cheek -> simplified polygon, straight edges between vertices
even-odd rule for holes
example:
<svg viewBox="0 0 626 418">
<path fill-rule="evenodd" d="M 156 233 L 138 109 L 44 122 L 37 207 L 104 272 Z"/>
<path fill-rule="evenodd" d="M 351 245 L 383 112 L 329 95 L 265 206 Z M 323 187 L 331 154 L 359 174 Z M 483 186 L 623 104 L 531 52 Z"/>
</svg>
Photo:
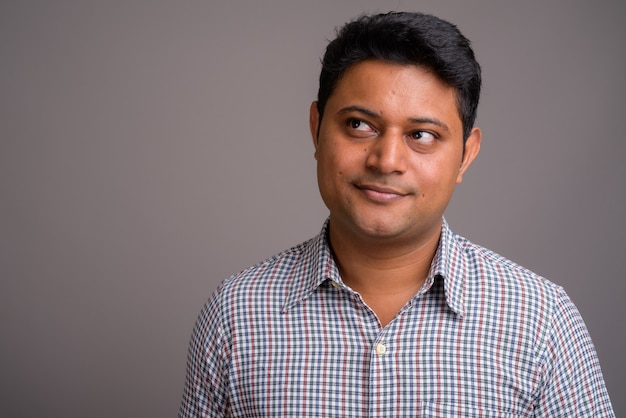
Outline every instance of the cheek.
<svg viewBox="0 0 626 418">
<path fill-rule="evenodd" d="M 332 194 L 334 189 L 336 189 L 338 184 L 343 176 L 343 170 L 336 160 L 331 156 L 322 154 L 318 160 L 317 168 L 318 180 L 322 192 L 324 192 Z"/>
<path fill-rule="evenodd" d="M 338 151 L 327 154 L 324 157 L 321 161 L 321 166 L 324 171 L 324 176 L 330 179 L 335 179 L 339 181 L 350 174 L 354 169 L 355 163 L 344 157 L 349 154 L 345 152 Z"/>
<path fill-rule="evenodd" d="M 318 161 L 318 184 L 322 197 L 326 204 L 332 206 L 332 202 L 344 201 L 350 197 L 351 180 L 359 174 L 346 159 L 340 158 L 336 155 L 323 155 Z"/>
<path fill-rule="evenodd" d="M 416 181 L 419 186 L 420 184 L 421 197 L 427 197 L 428 195 L 447 194 L 453 188 L 456 183 L 458 175 L 458 167 L 451 164 L 449 160 L 438 160 L 440 159 L 421 163 L 416 171 L 417 172 Z"/>
</svg>

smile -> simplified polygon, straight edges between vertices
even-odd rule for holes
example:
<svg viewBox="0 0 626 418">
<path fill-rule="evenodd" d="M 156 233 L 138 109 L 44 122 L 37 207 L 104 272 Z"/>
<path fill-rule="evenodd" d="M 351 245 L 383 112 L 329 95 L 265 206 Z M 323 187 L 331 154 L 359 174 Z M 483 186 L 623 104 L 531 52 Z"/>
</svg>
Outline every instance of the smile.
<svg viewBox="0 0 626 418">
<path fill-rule="evenodd" d="M 394 189 L 387 186 L 384 186 L 372 184 L 361 184 L 354 186 L 359 190 L 370 200 L 381 203 L 386 203 L 395 201 L 405 197 L 407 193 L 400 191 Z"/>
</svg>

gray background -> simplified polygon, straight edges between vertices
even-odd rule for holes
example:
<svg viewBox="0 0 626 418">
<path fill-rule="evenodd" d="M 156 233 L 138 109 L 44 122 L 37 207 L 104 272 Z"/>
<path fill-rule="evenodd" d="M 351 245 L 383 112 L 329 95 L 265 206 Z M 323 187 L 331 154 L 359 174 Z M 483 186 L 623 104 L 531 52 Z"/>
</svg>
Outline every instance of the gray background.
<svg viewBox="0 0 626 418">
<path fill-rule="evenodd" d="M 477 121 L 484 131 L 483 150 L 454 197 L 446 217 L 456 231 L 563 285 L 582 312 L 595 343 L 617 415 L 626 415 L 624 389 L 626 338 L 623 312 L 626 187 L 624 123 L 626 10 L 623 2 L 369 1 L 348 0 L 319 2 L 271 1 L 258 2 L 58 1 L 2 1 L 0 13 L 0 417 L 168 417 L 176 414 L 182 389 L 188 339 L 198 311 L 219 282 L 231 274 L 317 233 L 326 215 L 315 184 L 313 149 L 307 127 L 308 105 L 315 98 L 320 56 L 335 27 L 363 11 L 414 10 L 432 12 L 456 23 L 471 40 L 484 71 L 484 91 Z"/>
</svg>

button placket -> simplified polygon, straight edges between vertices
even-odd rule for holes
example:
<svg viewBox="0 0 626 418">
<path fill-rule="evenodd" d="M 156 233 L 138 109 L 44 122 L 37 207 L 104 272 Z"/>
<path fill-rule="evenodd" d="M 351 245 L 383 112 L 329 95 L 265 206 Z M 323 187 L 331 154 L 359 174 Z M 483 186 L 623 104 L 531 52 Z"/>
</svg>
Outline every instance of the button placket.
<svg viewBox="0 0 626 418">
<path fill-rule="evenodd" d="M 393 398 L 389 386 L 395 381 L 394 372 L 393 340 L 393 333 L 388 329 L 384 329 L 378 333 L 370 349 L 369 402 L 370 412 L 370 416 L 375 417 L 385 417 L 390 410 L 393 409 L 393 405 L 389 403 Z M 390 416 L 397 416 L 393 412 Z M 385 411 L 385 413 L 380 412 Z"/>
</svg>

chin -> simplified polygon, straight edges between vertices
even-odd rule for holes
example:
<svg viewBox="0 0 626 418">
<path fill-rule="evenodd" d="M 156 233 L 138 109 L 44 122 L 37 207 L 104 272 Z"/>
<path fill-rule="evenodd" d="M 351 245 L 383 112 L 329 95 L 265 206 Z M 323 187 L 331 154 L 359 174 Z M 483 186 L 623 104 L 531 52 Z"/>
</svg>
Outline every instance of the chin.
<svg viewBox="0 0 626 418">
<path fill-rule="evenodd" d="M 408 225 L 399 224 L 396 219 L 382 220 L 363 220 L 357 223 L 357 227 L 363 235 L 373 238 L 387 239 L 401 236 L 409 230 Z"/>
</svg>

